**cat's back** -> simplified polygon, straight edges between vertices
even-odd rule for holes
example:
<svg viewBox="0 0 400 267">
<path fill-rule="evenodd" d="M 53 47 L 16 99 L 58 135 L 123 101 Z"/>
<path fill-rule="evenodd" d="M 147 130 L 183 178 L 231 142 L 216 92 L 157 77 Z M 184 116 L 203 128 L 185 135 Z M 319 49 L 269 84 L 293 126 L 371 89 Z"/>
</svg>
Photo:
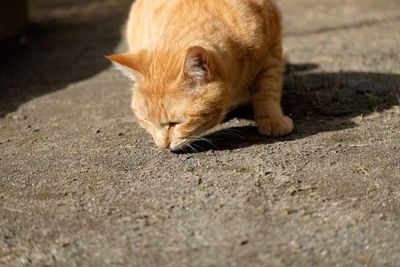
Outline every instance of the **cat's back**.
<svg viewBox="0 0 400 267">
<path fill-rule="evenodd" d="M 227 42 L 235 42 L 245 47 L 255 47 L 265 45 L 265 41 L 270 39 L 268 35 L 275 34 L 274 29 L 279 29 L 279 15 L 273 3 L 269 0 L 137 0 L 132 6 L 128 23 L 127 32 L 128 43 L 132 53 L 144 49 L 149 49 L 159 46 L 163 46 L 167 49 L 171 46 L 183 45 L 199 41 L 219 43 L 222 45 Z"/>
</svg>

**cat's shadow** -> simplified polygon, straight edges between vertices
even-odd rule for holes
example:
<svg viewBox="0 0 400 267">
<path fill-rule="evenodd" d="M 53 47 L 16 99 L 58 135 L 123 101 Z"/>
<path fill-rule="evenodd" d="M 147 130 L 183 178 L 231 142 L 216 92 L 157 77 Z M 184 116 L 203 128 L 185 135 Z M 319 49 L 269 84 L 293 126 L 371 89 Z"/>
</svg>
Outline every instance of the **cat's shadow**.
<svg viewBox="0 0 400 267">
<path fill-rule="evenodd" d="M 295 128 L 293 133 L 287 136 L 277 138 L 259 135 L 255 126 L 234 126 L 203 136 L 208 140 L 198 141 L 191 144 L 192 149 L 188 148 L 178 153 L 190 153 L 203 152 L 211 150 L 233 150 L 260 144 L 270 144 L 276 142 L 295 140 L 316 134 L 320 132 L 333 131 L 355 127 L 354 118 L 361 115 L 365 116 L 374 111 L 382 111 L 393 105 L 399 104 L 400 94 L 400 75 L 365 72 L 340 72 L 334 73 L 318 72 L 318 66 L 314 64 L 296 64 L 289 65 L 284 77 L 283 110 L 294 120 Z M 230 120 L 236 118 L 253 120 L 253 112 L 251 106 L 238 108 L 228 113 L 224 121 L 225 124 L 230 125 Z"/>
</svg>

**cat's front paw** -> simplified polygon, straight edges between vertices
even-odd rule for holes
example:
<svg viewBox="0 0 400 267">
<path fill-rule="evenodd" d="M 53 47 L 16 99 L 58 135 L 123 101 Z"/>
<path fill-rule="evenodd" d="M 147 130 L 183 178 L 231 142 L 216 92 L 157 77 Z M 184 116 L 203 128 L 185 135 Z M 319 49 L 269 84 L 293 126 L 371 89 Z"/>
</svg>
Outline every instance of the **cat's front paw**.
<svg viewBox="0 0 400 267">
<path fill-rule="evenodd" d="M 293 123 L 292 119 L 286 116 L 281 116 L 283 117 L 271 118 L 262 118 L 256 119 L 256 123 L 260 134 L 265 135 L 280 136 L 288 134 L 292 132 L 293 130 Z"/>
</svg>

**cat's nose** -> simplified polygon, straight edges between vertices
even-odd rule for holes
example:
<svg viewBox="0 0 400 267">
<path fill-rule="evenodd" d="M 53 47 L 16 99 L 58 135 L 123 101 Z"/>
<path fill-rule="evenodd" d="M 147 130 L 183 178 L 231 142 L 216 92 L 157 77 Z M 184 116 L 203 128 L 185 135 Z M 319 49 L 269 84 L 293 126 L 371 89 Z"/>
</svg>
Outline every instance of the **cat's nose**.
<svg viewBox="0 0 400 267">
<path fill-rule="evenodd" d="M 167 140 L 156 140 L 156 143 L 157 147 L 161 148 L 162 149 L 169 149 L 170 147 L 170 142 Z"/>
</svg>

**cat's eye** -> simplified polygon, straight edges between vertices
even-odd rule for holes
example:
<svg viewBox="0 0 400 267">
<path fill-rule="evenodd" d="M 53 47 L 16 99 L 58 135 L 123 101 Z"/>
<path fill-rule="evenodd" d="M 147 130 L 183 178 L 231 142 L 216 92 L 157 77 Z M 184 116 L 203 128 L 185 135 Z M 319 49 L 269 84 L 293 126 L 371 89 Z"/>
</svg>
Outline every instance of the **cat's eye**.
<svg viewBox="0 0 400 267">
<path fill-rule="evenodd" d="M 171 128 L 179 124 L 180 124 L 180 122 L 176 122 L 172 121 L 168 123 L 169 128 Z"/>
</svg>

